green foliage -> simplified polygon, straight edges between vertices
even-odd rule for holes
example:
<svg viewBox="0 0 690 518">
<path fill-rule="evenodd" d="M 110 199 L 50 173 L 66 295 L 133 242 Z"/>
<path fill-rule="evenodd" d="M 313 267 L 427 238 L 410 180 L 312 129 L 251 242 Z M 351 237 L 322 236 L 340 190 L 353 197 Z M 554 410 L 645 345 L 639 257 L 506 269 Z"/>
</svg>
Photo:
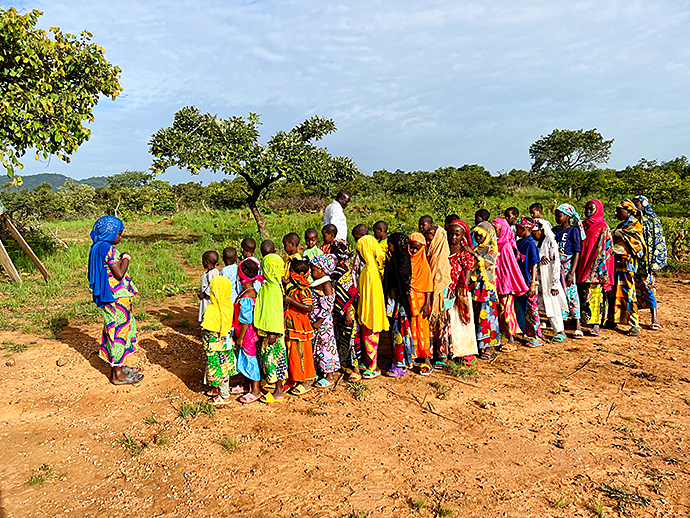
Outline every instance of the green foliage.
<svg viewBox="0 0 690 518">
<path fill-rule="evenodd" d="M 47 480 L 55 475 L 53 469 L 47 464 L 43 464 L 40 468 L 33 473 L 31 477 L 27 480 L 26 485 L 29 487 L 33 487 L 42 485 Z"/>
<path fill-rule="evenodd" d="M 122 446 L 129 451 L 131 456 L 134 457 L 140 455 L 148 445 L 144 442 L 137 441 L 136 439 L 132 437 L 130 433 L 123 433 L 123 438 L 116 440 L 116 443 Z"/>
<path fill-rule="evenodd" d="M 48 33 L 35 27 L 42 12 L 34 10 L 23 15 L 12 7 L 0 11 L 0 154 L 8 176 L 12 179 L 16 168 L 22 168 L 20 158 L 31 148 L 36 149 L 36 158 L 55 155 L 67 162 L 80 145 L 90 137 L 90 130 L 83 125 L 84 121 L 93 122 L 92 110 L 102 95 L 115 99 L 122 89 L 119 83 L 120 68 L 109 63 L 105 58 L 103 49 L 91 42 L 92 34 L 85 30 L 77 36 L 61 32 L 59 28 L 51 27 Z"/>
<path fill-rule="evenodd" d="M 191 402 L 183 401 L 180 407 L 178 414 L 181 417 L 185 419 L 189 417 L 194 418 L 203 413 L 207 414 L 212 419 L 215 415 L 215 406 L 211 402 L 203 401 Z"/>
<path fill-rule="evenodd" d="M 368 392 L 372 389 L 367 384 L 362 381 L 358 381 L 347 385 L 347 389 L 352 393 L 355 400 L 360 401 L 366 399 Z"/>
<path fill-rule="evenodd" d="M 231 452 L 238 450 L 240 446 L 241 442 L 240 438 L 236 436 L 226 435 L 222 436 L 219 442 L 224 449 Z"/>
</svg>

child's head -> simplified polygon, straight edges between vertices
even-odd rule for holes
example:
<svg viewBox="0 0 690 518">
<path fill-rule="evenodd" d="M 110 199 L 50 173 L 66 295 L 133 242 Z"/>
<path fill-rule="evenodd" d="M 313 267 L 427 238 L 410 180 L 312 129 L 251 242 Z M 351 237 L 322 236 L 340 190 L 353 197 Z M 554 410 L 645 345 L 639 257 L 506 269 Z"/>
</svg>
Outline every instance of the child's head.
<svg viewBox="0 0 690 518">
<path fill-rule="evenodd" d="M 473 234 L 474 234 L 474 239 L 476 243 L 480 245 L 484 243 L 486 239 L 486 235 L 484 233 L 475 231 Z"/>
<path fill-rule="evenodd" d="M 249 237 L 242 240 L 241 245 L 241 252 L 244 258 L 253 257 L 256 249 L 256 241 L 252 238 Z"/>
<path fill-rule="evenodd" d="M 210 250 L 205 252 L 202 256 L 202 265 L 206 270 L 210 270 L 216 266 L 218 262 L 219 257 L 217 251 Z"/>
<path fill-rule="evenodd" d="M 302 275 L 306 275 L 310 269 L 310 265 L 309 261 L 296 259 L 290 262 L 290 271 Z"/>
<path fill-rule="evenodd" d="M 449 224 L 448 236 L 451 245 L 455 247 L 460 246 L 465 235 L 465 230 L 462 225 L 458 224 Z"/>
<path fill-rule="evenodd" d="M 430 228 L 423 234 L 425 239 L 427 248 L 429 247 L 435 236 L 437 227 L 432 227 Z"/>
<path fill-rule="evenodd" d="M 524 238 L 530 235 L 531 230 L 534 225 L 534 220 L 529 217 L 523 217 L 520 221 L 516 226 L 516 233 L 519 237 Z"/>
<path fill-rule="evenodd" d="M 427 230 L 433 226 L 433 218 L 429 215 L 425 215 L 420 218 L 418 223 L 419 231 L 420 233 L 424 234 Z"/>
<path fill-rule="evenodd" d="M 585 217 L 590 218 L 596 214 L 597 212 L 597 205 L 591 200 L 586 203 L 585 207 L 584 212 Z"/>
<path fill-rule="evenodd" d="M 318 243 L 318 231 L 314 228 L 308 228 L 305 232 L 304 237 L 305 235 L 305 244 L 307 248 L 311 248 L 315 247 Z"/>
<path fill-rule="evenodd" d="M 509 224 L 509 225 L 513 225 L 519 216 L 519 209 L 516 207 L 508 207 L 504 212 L 504 217 Z"/>
<path fill-rule="evenodd" d="M 333 243 L 337 234 L 337 227 L 333 224 L 328 224 L 322 228 L 322 235 L 324 244 L 329 244 Z"/>
<path fill-rule="evenodd" d="M 380 241 L 387 238 L 387 234 L 388 226 L 386 222 L 379 220 L 374 224 L 373 229 L 375 238 Z"/>
<path fill-rule="evenodd" d="M 261 244 L 260 248 L 262 256 L 267 256 L 267 255 L 275 253 L 275 245 L 273 241 L 269 240 L 264 240 Z"/>
<path fill-rule="evenodd" d="M 444 227 L 447 232 L 449 231 L 450 225 L 453 221 L 458 220 L 461 218 L 456 214 L 450 214 L 446 216 L 444 224 Z"/>
<path fill-rule="evenodd" d="M 554 213 L 554 216 L 557 224 L 563 227 L 569 227 L 570 225 L 570 217 L 566 214 L 560 210 L 556 209 Z"/>
<path fill-rule="evenodd" d="M 530 205 L 529 209 L 530 215 L 534 218 L 542 218 L 543 216 L 543 205 L 537 202 Z"/>
<path fill-rule="evenodd" d="M 488 222 L 490 218 L 490 212 L 486 209 L 480 209 L 475 212 L 474 221 L 475 225 L 478 225 L 483 222 Z"/>
<path fill-rule="evenodd" d="M 300 241 L 299 235 L 295 232 L 291 232 L 284 236 L 283 241 L 284 250 L 288 255 L 292 255 L 298 252 L 298 249 Z"/>
<path fill-rule="evenodd" d="M 616 208 L 616 216 L 618 220 L 623 221 L 627 220 L 628 218 L 637 214 L 637 210 L 633 203 L 629 199 L 624 199 Z"/>
<path fill-rule="evenodd" d="M 226 266 L 236 264 L 237 260 L 237 250 L 233 247 L 226 247 L 223 251 L 223 261 Z"/>
<path fill-rule="evenodd" d="M 357 242 L 364 236 L 369 234 L 369 228 L 364 224 L 357 224 L 352 230 L 352 235 L 355 241 L 356 242 Z"/>
<path fill-rule="evenodd" d="M 240 263 L 239 267 L 241 271 L 244 276 L 250 279 L 254 279 L 258 275 L 259 271 L 259 266 L 255 260 L 246 260 Z M 248 281 L 249 283 L 253 285 L 253 281 Z"/>
<path fill-rule="evenodd" d="M 535 241 L 540 241 L 542 238 L 544 234 L 543 227 L 541 223 L 539 222 L 535 222 L 535 224 L 531 230 L 531 232 L 532 236 Z"/>
<path fill-rule="evenodd" d="M 408 243 L 408 249 L 411 256 L 413 256 L 420 252 L 423 249 L 424 245 L 422 241 L 423 236 L 417 233 L 413 233 L 410 237 Z"/>
</svg>

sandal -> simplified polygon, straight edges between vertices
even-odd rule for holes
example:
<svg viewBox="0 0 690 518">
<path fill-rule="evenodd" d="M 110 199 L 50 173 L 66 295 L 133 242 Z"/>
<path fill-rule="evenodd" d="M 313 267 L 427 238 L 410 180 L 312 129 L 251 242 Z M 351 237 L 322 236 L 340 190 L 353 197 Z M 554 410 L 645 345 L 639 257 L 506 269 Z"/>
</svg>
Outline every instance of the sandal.
<svg viewBox="0 0 690 518">
<path fill-rule="evenodd" d="M 231 388 L 230 391 L 231 394 L 242 394 L 246 393 L 246 392 L 243 386 L 239 385 L 236 386 Z"/>
<path fill-rule="evenodd" d="M 288 393 L 294 396 L 302 396 L 306 394 L 311 391 L 312 387 L 311 386 L 307 387 L 306 388 L 303 384 L 299 384 L 292 387 L 292 388 L 288 390 Z"/>
<path fill-rule="evenodd" d="M 324 378 L 319 378 L 314 384 L 313 382 L 313 387 L 318 388 L 327 388 L 332 386 L 334 382 L 328 381 L 328 380 Z"/>
<path fill-rule="evenodd" d="M 508 343 L 504 344 L 498 348 L 498 351 L 502 353 L 508 353 L 513 352 L 517 350 L 517 346 L 514 344 L 513 344 Z"/>
<path fill-rule="evenodd" d="M 347 383 L 355 383 L 361 381 L 362 377 L 360 373 L 352 372 L 349 376 L 347 380 Z"/>
<path fill-rule="evenodd" d="M 426 363 L 424 363 L 420 365 L 420 375 L 425 376 L 426 376 L 430 375 L 433 369 L 432 366 Z"/>
<path fill-rule="evenodd" d="M 589 329 L 589 335 L 595 337 L 601 336 L 600 335 L 600 330 Z"/>
<path fill-rule="evenodd" d="M 144 378 L 144 374 L 140 373 L 135 370 L 129 370 L 125 379 L 121 381 L 116 381 L 111 379 L 111 383 L 114 385 L 134 385 L 140 382 Z"/>
<path fill-rule="evenodd" d="M 640 336 L 641 332 L 640 328 L 635 326 L 632 326 L 626 334 L 627 336 L 634 337 Z"/>
<path fill-rule="evenodd" d="M 392 365 L 390 369 L 387 371 L 385 375 L 389 377 L 399 377 L 404 375 L 407 374 L 407 371 L 395 365 Z"/>
<path fill-rule="evenodd" d="M 381 371 L 375 370 L 366 369 L 362 375 L 363 380 L 364 379 L 373 379 L 378 377 L 381 375 Z"/>
<path fill-rule="evenodd" d="M 474 355 L 469 355 L 462 358 L 461 364 L 465 366 L 472 366 L 476 364 L 477 362 L 477 357 Z"/>
<path fill-rule="evenodd" d="M 532 338 L 524 345 L 529 348 L 534 348 L 542 346 L 542 343 L 536 338 Z"/>
<path fill-rule="evenodd" d="M 283 397 L 279 398 L 275 398 L 271 392 L 264 394 L 260 399 L 261 403 L 271 404 L 281 402 L 285 401 Z"/>
<path fill-rule="evenodd" d="M 220 393 L 218 387 L 213 387 L 213 388 L 205 393 L 207 396 L 212 398 L 219 395 Z"/>
<path fill-rule="evenodd" d="M 563 333 L 557 333 L 550 341 L 553 343 L 561 343 L 565 341 L 566 337 Z"/>
<path fill-rule="evenodd" d="M 484 361 L 488 361 L 493 359 L 495 355 L 494 353 L 485 352 L 483 349 L 479 354 L 478 357 L 479 359 Z"/>
<path fill-rule="evenodd" d="M 447 367 L 447 365 L 444 361 L 440 360 L 438 360 L 434 362 L 434 369 L 438 370 L 442 370 Z"/>
<path fill-rule="evenodd" d="M 250 392 L 242 396 L 239 400 L 242 404 L 250 404 L 259 400 L 259 397 L 258 397 L 254 395 Z"/>
<path fill-rule="evenodd" d="M 650 327 L 651 330 L 657 331 L 662 329 L 662 325 L 660 324 L 652 324 Z"/>
<path fill-rule="evenodd" d="M 582 330 L 576 330 L 574 334 L 574 339 L 583 339 L 584 337 L 584 332 L 583 334 Z"/>
<path fill-rule="evenodd" d="M 220 396 L 220 394 L 212 398 L 211 403 L 215 406 L 223 406 L 229 404 L 231 400 L 230 398 L 225 399 Z"/>
</svg>

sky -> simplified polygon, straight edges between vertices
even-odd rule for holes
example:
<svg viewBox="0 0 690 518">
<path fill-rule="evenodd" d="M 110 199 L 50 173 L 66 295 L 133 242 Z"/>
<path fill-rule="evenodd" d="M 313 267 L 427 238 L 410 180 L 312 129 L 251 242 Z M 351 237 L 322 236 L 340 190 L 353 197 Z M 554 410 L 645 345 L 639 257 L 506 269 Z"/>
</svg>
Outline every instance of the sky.
<svg viewBox="0 0 690 518">
<path fill-rule="evenodd" d="M 554 129 L 598 129 L 606 139 L 614 139 L 609 167 L 621 168 L 645 159 L 669 160 L 690 153 L 690 1 L 521 1 L 509 0 L 396 1 L 372 0 L 338 3 L 321 0 L 289 1 L 61 0 L 9 3 L 0 0 L 2 8 L 41 9 L 40 27 L 57 26 L 70 34 L 89 29 L 111 63 L 121 66 L 123 93 L 117 100 L 102 99 L 94 110 L 95 122 L 89 125 L 93 135 L 66 164 L 57 158 L 36 163 L 32 153 L 25 155 L 23 175 L 54 171 L 79 179 L 149 168 L 148 140 L 158 129 L 172 125 L 174 113 L 188 104 L 221 117 L 261 113 L 263 142 L 278 130 L 288 130 L 313 114 L 334 119 L 339 130 L 321 142 L 332 154 L 349 156 L 365 173 L 381 169 L 426 170 L 477 163 L 494 173 L 530 166 L 529 145 Z M 205 172 L 194 178 L 188 172 L 170 169 L 159 178 L 172 182 L 221 180 L 223 176 Z"/>
</svg>

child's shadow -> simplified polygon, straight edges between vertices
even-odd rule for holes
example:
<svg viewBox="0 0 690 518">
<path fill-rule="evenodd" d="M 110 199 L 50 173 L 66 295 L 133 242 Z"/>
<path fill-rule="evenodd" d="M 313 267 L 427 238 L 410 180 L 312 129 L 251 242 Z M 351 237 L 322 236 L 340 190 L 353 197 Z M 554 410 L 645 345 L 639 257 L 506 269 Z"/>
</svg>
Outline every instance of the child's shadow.
<svg viewBox="0 0 690 518">
<path fill-rule="evenodd" d="M 149 338 L 141 341 L 141 346 L 150 362 L 159 365 L 181 380 L 190 391 L 199 392 L 203 390 L 202 382 L 206 358 L 199 340 L 167 330 L 163 330 L 155 333 L 155 340 Z"/>
<path fill-rule="evenodd" d="M 68 324 L 57 335 L 59 340 L 72 348 L 80 354 L 95 370 L 100 371 L 109 381 L 111 374 L 111 367 L 99 357 L 100 342 L 100 338 L 94 338 L 78 327 L 73 327 Z"/>
</svg>

